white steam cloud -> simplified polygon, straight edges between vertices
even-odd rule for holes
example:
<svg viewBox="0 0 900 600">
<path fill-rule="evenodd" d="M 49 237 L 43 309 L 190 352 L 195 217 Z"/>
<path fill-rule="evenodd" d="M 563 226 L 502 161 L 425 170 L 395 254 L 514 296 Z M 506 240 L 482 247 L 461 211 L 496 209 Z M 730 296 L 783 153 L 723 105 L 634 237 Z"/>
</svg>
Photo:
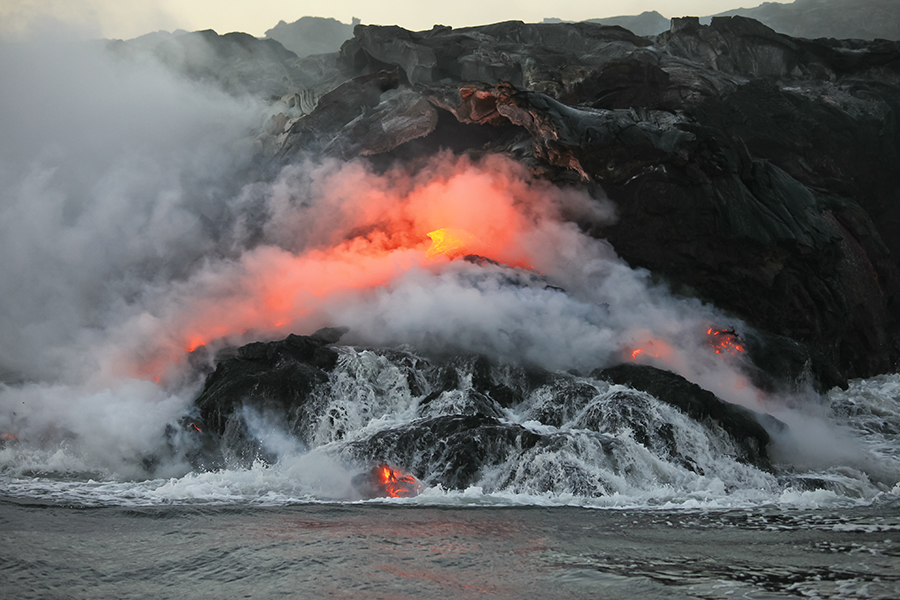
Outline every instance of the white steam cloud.
<svg viewBox="0 0 900 600">
<path fill-rule="evenodd" d="M 248 165 L 252 150 L 252 136 L 263 118 L 263 107 L 178 79 L 153 62 L 117 61 L 98 48 L 82 45 L 11 45 L 0 46 L 0 112 L 0 255 L 0 279 L 3 283 L 0 316 L 0 374 L 5 378 L 35 380 L 78 378 L 85 372 L 85 351 L 105 341 L 105 329 L 139 305 L 149 286 L 166 285 L 191 273 L 197 263 L 222 250 L 235 174 Z"/>
</svg>

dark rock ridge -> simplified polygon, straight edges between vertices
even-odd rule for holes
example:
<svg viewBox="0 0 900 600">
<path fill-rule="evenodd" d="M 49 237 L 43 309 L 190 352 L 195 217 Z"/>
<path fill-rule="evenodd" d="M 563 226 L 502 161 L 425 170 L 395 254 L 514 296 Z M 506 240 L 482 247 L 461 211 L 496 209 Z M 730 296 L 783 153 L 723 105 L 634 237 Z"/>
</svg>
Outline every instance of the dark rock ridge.
<svg viewBox="0 0 900 600">
<path fill-rule="evenodd" d="M 645 11 L 638 15 L 633 15 L 591 19 L 586 20 L 586 22 L 610 26 L 619 26 L 629 30 L 638 35 L 645 36 L 655 36 L 669 28 L 669 20 L 656 11 Z"/>
<path fill-rule="evenodd" d="M 648 393 L 662 401 L 674 406 L 695 420 L 720 426 L 736 440 L 745 453 L 745 459 L 755 463 L 764 463 L 767 459 L 766 449 L 770 442 L 769 434 L 759 421 L 761 416 L 743 407 L 727 403 L 708 391 L 676 374 L 649 366 L 628 364 L 622 364 L 614 367 L 593 371 L 592 377 L 631 387 Z M 774 423 L 771 417 L 768 417 L 770 423 Z"/>
<path fill-rule="evenodd" d="M 674 19 L 670 30 L 653 41 L 620 28 L 584 23 L 531 25 L 513 22 L 457 30 L 441 28 L 415 33 L 395 27 L 357 27 L 354 38 L 343 45 L 340 60 L 352 78 L 322 97 L 323 106 L 310 115 L 287 121 L 266 147 L 279 165 L 307 152 L 394 161 L 446 148 L 477 153 L 502 152 L 528 164 L 538 175 L 605 194 L 618 205 L 619 221 L 612 227 L 583 226 L 610 240 L 622 257 L 665 278 L 677 292 L 711 301 L 760 329 L 814 348 L 845 377 L 865 376 L 894 369 L 900 353 L 897 345 L 900 235 L 900 182 L 897 111 L 900 107 L 900 43 L 791 39 L 747 18 L 717 18 L 707 27 L 696 18 Z"/>
<path fill-rule="evenodd" d="M 755 19 L 780 32 L 792 36 L 808 38 L 843 38 L 900 40 L 900 4 L 892 0 L 796 0 L 792 3 L 765 2 L 754 8 L 740 8 L 721 13 L 716 16 L 741 16 Z"/>
<path fill-rule="evenodd" d="M 279 97 L 283 109 L 260 139 L 261 160 L 273 174 L 283 165 L 309 156 L 366 157 L 377 165 L 423 157 L 445 148 L 474 155 L 501 152 L 529 166 L 536 175 L 609 197 L 619 208 L 615 225 L 579 224 L 593 235 L 607 238 L 630 265 L 647 268 L 681 294 L 713 302 L 772 338 L 780 336 L 799 345 L 794 355 L 816 356 L 813 374 L 821 388 L 837 380 L 894 370 L 900 358 L 900 201 L 900 42 L 791 38 L 744 17 L 720 17 L 705 25 L 688 17 L 673 20 L 670 29 L 652 40 L 619 27 L 585 23 L 499 23 L 480 27 L 413 32 L 397 27 L 358 26 L 338 53 L 300 59 L 273 40 L 201 32 L 168 39 L 154 50 L 193 77 L 214 77 L 226 87 Z"/>
<path fill-rule="evenodd" d="M 628 15 L 612 17 L 587 19 L 582 22 L 610 26 L 617 26 L 628 30 L 637 35 L 654 37 L 668 29 L 670 20 L 655 11 L 646 11 L 638 15 Z M 544 18 L 542 22 L 546 24 L 572 23 L 576 21 L 568 21 L 557 18 Z"/>
<path fill-rule="evenodd" d="M 245 406 L 250 407 L 258 414 L 288 420 L 288 428 L 294 426 L 309 396 L 316 387 L 325 383 L 337 360 L 337 353 L 327 346 L 338 341 L 346 329 L 323 329 L 310 336 L 291 335 L 281 341 L 251 343 L 219 355 L 215 371 L 208 375 L 203 389 L 194 403 L 205 438 L 203 446 L 207 449 L 221 447 L 217 442 L 224 438 L 228 446 L 227 450 L 238 454 L 240 458 L 255 458 L 260 450 L 246 431 L 246 421 L 240 413 Z M 208 455 L 197 458 L 205 465 L 218 465 L 222 457 Z"/>
</svg>

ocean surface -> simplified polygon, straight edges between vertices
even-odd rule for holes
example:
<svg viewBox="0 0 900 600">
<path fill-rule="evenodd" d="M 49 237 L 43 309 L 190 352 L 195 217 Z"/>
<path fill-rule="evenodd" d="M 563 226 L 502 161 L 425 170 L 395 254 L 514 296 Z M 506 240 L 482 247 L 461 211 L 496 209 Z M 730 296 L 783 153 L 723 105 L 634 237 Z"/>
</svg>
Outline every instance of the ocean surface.
<svg viewBox="0 0 900 600">
<path fill-rule="evenodd" d="M 446 506 L 426 506 L 411 503 L 303 504 L 268 507 L 199 505 L 89 508 L 6 499 L 0 505 L 0 574 L 5 598 L 610 598 L 900 598 L 900 508 L 897 503 L 840 510 L 766 507 L 725 510 L 592 509 L 560 506 L 489 506 L 477 501 Z"/>
</svg>

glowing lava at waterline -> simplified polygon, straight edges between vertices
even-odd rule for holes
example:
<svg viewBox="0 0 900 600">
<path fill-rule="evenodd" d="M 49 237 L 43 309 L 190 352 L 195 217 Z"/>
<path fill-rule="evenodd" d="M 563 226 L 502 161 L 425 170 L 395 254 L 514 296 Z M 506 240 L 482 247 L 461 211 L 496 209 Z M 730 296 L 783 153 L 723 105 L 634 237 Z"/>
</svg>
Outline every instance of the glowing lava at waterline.
<svg viewBox="0 0 900 600">
<path fill-rule="evenodd" d="M 717 355 L 727 354 L 735 356 L 745 352 L 743 345 L 738 342 L 739 336 L 733 329 L 729 330 L 721 330 L 713 328 L 709 328 L 706 333 L 710 338 L 710 342 Z"/>
<path fill-rule="evenodd" d="M 381 498 L 408 498 L 417 496 L 424 490 L 424 484 L 414 476 L 383 463 L 372 467 L 370 471 L 355 476 L 352 481 L 352 485 L 361 496 L 366 499 Z"/>
</svg>

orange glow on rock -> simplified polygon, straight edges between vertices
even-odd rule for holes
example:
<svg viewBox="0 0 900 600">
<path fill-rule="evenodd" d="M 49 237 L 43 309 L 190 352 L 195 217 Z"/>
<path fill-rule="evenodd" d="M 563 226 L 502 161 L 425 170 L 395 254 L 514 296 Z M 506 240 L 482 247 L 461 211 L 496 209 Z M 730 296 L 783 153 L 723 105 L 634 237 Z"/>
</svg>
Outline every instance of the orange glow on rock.
<svg viewBox="0 0 900 600">
<path fill-rule="evenodd" d="M 657 338 L 649 337 L 643 340 L 632 349 L 626 350 L 626 355 L 630 354 L 632 361 L 636 361 L 642 357 L 646 357 L 659 359 L 665 363 L 674 354 L 674 350 L 672 346 L 664 340 Z"/>
<path fill-rule="evenodd" d="M 367 499 L 383 497 L 404 498 L 417 496 L 424 489 L 424 485 L 414 476 L 383 463 L 371 468 L 368 472 L 362 473 L 353 478 L 352 485 L 362 497 Z"/>
<path fill-rule="evenodd" d="M 400 498 L 403 497 L 413 497 L 417 495 L 421 492 L 421 483 L 413 476 L 391 468 L 386 465 L 381 465 L 380 470 L 380 483 L 388 497 Z"/>
</svg>

